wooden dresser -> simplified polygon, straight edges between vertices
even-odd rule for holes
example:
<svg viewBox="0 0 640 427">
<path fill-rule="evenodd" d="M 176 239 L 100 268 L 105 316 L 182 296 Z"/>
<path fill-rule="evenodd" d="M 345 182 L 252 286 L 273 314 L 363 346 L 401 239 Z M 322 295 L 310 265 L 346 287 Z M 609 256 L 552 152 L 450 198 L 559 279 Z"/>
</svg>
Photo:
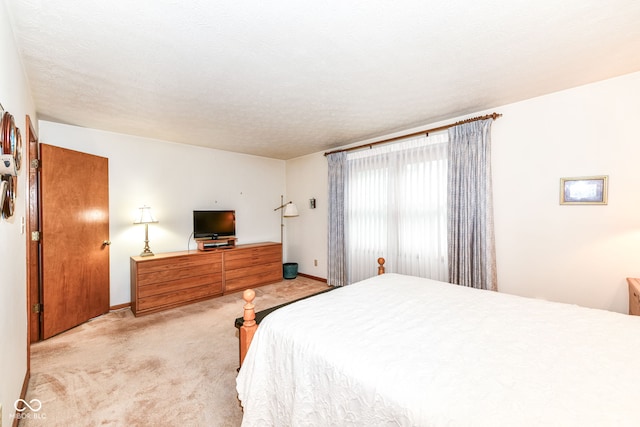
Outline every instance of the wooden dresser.
<svg viewBox="0 0 640 427">
<path fill-rule="evenodd" d="M 636 278 L 627 278 L 629 289 L 629 315 L 640 315 L 640 279 Z"/>
<path fill-rule="evenodd" d="M 152 313 L 253 287 L 274 283 L 282 279 L 282 244 L 269 242 L 234 246 L 227 249 L 217 249 L 206 251 L 189 251 L 162 253 L 147 257 L 131 256 L 131 309 L 136 316 Z"/>
</svg>

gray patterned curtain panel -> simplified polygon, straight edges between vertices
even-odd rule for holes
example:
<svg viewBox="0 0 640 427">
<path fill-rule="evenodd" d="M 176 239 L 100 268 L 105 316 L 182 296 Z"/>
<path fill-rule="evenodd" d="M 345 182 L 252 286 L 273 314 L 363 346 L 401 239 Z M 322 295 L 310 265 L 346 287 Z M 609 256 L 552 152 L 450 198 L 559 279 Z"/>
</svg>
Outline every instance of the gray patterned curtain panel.
<svg viewBox="0 0 640 427">
<path fill-rule="evenodd" d="M 497 290 L 497 280 L 492 193 L 490 145 L 490 134 L 493 118 L 459 125 L 449 129 L 448 210 L 448 241 L 449 281 L 456 284 L 484 289 Z"/>
</svg>

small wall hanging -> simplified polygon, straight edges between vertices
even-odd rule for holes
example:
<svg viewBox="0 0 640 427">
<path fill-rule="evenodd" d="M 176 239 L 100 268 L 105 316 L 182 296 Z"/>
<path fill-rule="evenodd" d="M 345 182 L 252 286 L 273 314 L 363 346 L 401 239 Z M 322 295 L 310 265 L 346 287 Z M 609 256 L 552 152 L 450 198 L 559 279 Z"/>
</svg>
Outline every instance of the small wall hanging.
<svg viewBox="0 0 640 427">
<path fill-rule="evenodd" d="M 606 205 L 608 202 L 608 176 L 591 176 L 587 177 L 561 178 L 560 183 L 560 205 Z"/>
</svg>

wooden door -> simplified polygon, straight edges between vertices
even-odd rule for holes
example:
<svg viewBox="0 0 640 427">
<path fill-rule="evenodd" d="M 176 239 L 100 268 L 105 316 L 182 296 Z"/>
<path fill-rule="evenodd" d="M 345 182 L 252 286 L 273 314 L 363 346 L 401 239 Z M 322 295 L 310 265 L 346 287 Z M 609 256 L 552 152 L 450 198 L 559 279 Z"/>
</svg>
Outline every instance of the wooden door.
<svg viewBox="0 0 640 427">
<path fill-rule="evenodd" d="M 42 280 L 42 304 L 43 322 L 42 335 L 45 339 L 109 311 L 109 252 L 108 159 L 62 148 L 41 144 L 40 151 L 42 165 L 40 174 L 41 178 Z"/>
<path fill-rule="evenodd" d="M 28 203 L 28 208 L 26 212 L 27 238 L 27 251 L 26 255 L 27 267 L 27 285 L 28 289 L 27 298 L 29 341 L 31 343 L 41 340 L 41 320 L 39 308 L 41 301 L 40 241 L 31 233 L 40 231 L 39 185 L 38 166 L 34 162 L 40 160 L 38 138 L 29 115 L 26 118 L 27 163 L 28 169 L 27 179 Z"/>
</svg>

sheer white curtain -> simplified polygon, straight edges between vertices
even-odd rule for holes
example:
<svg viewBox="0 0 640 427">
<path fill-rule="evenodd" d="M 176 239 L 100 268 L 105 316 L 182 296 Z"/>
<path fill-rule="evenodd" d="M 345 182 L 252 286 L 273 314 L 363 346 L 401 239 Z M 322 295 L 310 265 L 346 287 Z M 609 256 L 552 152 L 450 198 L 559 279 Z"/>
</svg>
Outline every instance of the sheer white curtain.
<svg viewBox="0 0 640 427">
<path fill-rule="evenodd" d="M 387 271 L 431 278 L 444 281 L 448 281 L 447 243 L 447 133 L 412 138 L 398 143 L 376 147 L 372 149 L 347 153 L 347 183 L 345 196 L 347 253 L 349 259 L 348 282 L 352 283 L 375 275 L 377 257 L 385 256 Z"/>
</svg>

